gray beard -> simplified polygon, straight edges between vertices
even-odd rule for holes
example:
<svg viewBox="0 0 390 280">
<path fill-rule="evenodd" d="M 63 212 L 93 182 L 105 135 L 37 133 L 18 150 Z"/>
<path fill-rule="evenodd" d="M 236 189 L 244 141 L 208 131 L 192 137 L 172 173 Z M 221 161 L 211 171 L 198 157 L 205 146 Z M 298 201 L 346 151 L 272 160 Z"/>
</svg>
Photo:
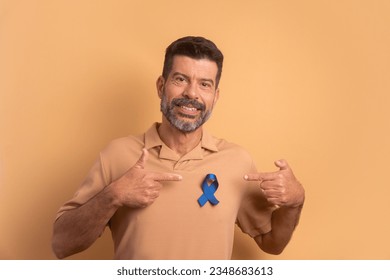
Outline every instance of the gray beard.
<svg viewBox="0 0 390 280">
<path fill-rule="evenodd" d="M 166 97 L 165 92 L 163 92 L 160 105 L 160 109 L 163 114 L 170 124 L 179 130 L 186 133 L 193 132 L 204 124 L 209 118 L 211 116 L 212 110 L 206 111 L 204 105 L 195 100 L 186 98 L 177 98 L 173 99 L 171 103 L 169 104 Z M 195 117 L 191 115 L 179 114 L 184 117 L 193 119 L 197 118 L 196 120 L 191 122 L 182 120 L 177 118 L 174 110 L 177 104 L 186 105 L 190 104 L 201 111 L 200 117 Z"/>
</svg>

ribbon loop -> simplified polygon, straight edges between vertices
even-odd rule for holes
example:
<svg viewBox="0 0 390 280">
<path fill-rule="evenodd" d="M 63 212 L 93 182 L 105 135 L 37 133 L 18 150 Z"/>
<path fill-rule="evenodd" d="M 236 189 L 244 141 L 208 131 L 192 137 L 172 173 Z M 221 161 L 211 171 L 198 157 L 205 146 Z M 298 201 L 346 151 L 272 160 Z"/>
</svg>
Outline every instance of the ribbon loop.
<svg viewBox="0 0 390 280">
<path fill-rule="evenodd" d="M 202 183 L 202 188 L 203 194 L 199 197 L 198 202 L 202 208 L 208 201 L 213 205 L 217 205 L 219 202 L 215 196 L 214 194 L 217 190 L 219 185 L 217 178 L 215 174 L 207 174 L 203 182 Z"/>
</svg>

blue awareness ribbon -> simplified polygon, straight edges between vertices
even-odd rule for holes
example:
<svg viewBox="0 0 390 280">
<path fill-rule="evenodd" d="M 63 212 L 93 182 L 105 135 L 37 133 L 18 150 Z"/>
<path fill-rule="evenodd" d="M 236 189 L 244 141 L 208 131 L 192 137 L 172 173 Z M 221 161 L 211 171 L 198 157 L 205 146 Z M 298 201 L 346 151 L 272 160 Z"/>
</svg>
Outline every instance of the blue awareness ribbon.
<svg viewBox="0 0 390 280">
<path fill-rule="evenodd" d="M 203 194 L 199 197 L 198 202 L 202 208 L 208 201 L 213 205 L 215 205 L 219 203 L 217 199 L 214 194 L 217 190 L 219 185 L 218 182 L 217 178 L 215 174 L 207 174 L 203 182 L 202 181 L 202 186 Z"/>
</svg>

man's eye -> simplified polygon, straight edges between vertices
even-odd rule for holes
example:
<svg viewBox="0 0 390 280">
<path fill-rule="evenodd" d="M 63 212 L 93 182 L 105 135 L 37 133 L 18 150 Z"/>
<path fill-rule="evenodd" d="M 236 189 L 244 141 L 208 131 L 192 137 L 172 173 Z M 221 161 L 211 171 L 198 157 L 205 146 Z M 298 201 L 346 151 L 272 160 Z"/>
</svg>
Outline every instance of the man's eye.
<svg viewBox="0 0 390 280">
<path fill-rule="evenodd" d="M 181 77 L 177 77 L 174 79 L 178 82 L 185 82 L 185 78 Z"/>
</svg>

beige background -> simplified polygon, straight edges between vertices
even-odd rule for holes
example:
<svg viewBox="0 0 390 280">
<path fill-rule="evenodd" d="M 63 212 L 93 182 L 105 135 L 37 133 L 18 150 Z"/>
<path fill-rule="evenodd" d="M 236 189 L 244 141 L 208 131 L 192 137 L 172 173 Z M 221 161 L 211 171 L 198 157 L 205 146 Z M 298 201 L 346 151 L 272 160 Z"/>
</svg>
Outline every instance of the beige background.
<svg viewBox="0 0 390 280">
<path fill-rule="evenodd" d="M 271 256 L 260 252 L 252 241 L 237 231 L 233 258 L 261 259 L 390 259 L 389 197 L 390 115 L 390 1 L 322 0 L 272 1 L 268 0 L 224 1 L 199 0 L 195 1 L 103 1 L 1 0 L 0 7 L 0 259 L 54 259 L 50 246 L 52 223 L 58 207 L 73 194 L 100 150 L 113 138 L 141 133 L 155 121 L 160 121 L 159 103 L 154 84 L 161 71 L 165 47 L 176 38 L 187 35 L 202 35 L 215 41 L 225 54 L 226 59 L 221 84 L 221 98 L 207 127 L 213 134 L 240 144 L 252 153 L 260 170 L 274 171 L 273 160 L 286 158 L 306 188 L 307 199 L 300 225 L 287 249 L 281 256 Z M 72 258 L 113 258 L 109 230 L 87 251 Z"/>
</svg>

